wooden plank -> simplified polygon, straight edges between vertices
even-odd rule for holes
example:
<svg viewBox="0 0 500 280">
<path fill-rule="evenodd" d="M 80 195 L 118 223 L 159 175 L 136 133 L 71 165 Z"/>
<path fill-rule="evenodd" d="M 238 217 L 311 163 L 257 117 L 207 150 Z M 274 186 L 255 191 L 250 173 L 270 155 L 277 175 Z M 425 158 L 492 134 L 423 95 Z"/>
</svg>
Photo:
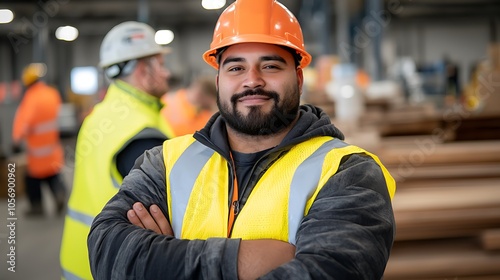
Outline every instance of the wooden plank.
<svg viewBox="0 0 500 280">
<path fill-rule="evenodd" d="M 392 121 L 388 122 L 384 120 L 384 123 L 380 124 L 378 128 L 380 135 L 385 137 L 392 136 L 399 136 L 403 135 L 407 136 L 412 135 L 431 134 L 440 127 L 440 121 L 435 119 L 431 119 L 427 120 L 423 120 L 406 122 Z"/>
<path fill-rule="evenodd" d="M 475 209 L 500 208 L 500 186 L 492 185 L 479 185 L 473 187 L 465 186 L 445 188 L 436 187 L 418 188 L 414 188 L 397 191 L 393 201 L 393 207 L 395 212 L 420 212 L 432 210 L 459 209 Z"/>
<path fill-rule="evenodd" d="M 436 238 L 444 238 L 470 236 L 478 236 L 485 230 L 493 228 L 500 228 L 500 187 L 496 185 L 479 185 L 474 187 L 466 186 L 444 188 L 436 187 L 402 189 L 397 191 L 393 201 L 393 205 L 397 227 L 396 240 L 412 240 Z"/>
<path fill-rule="evenodd" d="M 420 165 L 402 164 L 399 166 L 386 166 L 389 171 L 398 183 L 415 180 L 434 180 L 455 179 L 462 178 L 460 179 L 475 178 L 500 178 L 500 162 L 495 162 L 493 163 L 453 164 L 445 165 Z"/>
<path fill-rule="evenodd" d="M 465 187 L 474 188 L 478 186 L 496 186 L 500 187 L 500 174 L 498 178 L 487 178 L 483 177 L 475 178 L 422 178 L 418 180 L 409 180 L 398 182 L 397 187 L 397 193 L 405 189 L 412 188 L 429 188 L 427 187 L 442 188 Z"/>
<path fill-rule="evenodd" d="M 405 277 L 404 280 L 499 280 L 500 278 L 500 274 L 495 274 L 497 275 L 478 275 L 464 276 L 456 277 L 458 276 L 453 276 L 442 278 L 444 277 L 432 278 L 427 277 L 421 278 L 409 278 Z"/>
<path fill-rule="evenodd" d="M 417 240 L 439 238 L 446 238 L 465 237 L 478 236 L 485 230 L 490 229 L 495 227 L 500 228 L 500 207 L 492 209 L 476 209 L 437 211 L 430 211 L 418 213 L 414 212 L 408 213 L 396 213 L 395 216 L 397 226 L 395 239 L 398 241 L 405 240 Z"/>
<path fill-rule="evenodd" d="M 491 277 L 495 275 L 500 275 L 500 252 L 484 252 L 478 246 L 473 239 L 456 239 L 448 241 L 438 241 L 407 243 L 396 244 L 391 254 L 384 276 L 384 280 L 401 279 L 431 279 L 435 278 L 440 279 L 477 279 L 473 276 L 478 276 Z"/>
<path fill-rule="evenodd" d="M 435 137 L 430 136 L 426 138 L 419 137 L 412 141 L 408 144 L 404 145 L 387 146 L 382 138 L 381 147 L 377 152 L 379 157 L 386 166 L 399 166 L 402 164 L 413 166 L 448 164 L 461 163 L 483 163 L 500 162 L 500 141 L 481 141 L 459 142 L 441 144 Z"/>
<path fill-rule="evenodd" d="M 449 123 L 443 122 L 443 129 L 450 131 L 448 141 L 460 141 L 483 140 L 500 139 L 500 115 L 496 114 L 496 115 L 469 116 L 471 117 L 461 119 L 459 123 L 453 122 Z"/>
<path fill-rule="evenodd" d="M 500 250 L 500 229 L 488 229 L 490 230 L 485 230 L 481 235 L 481 243 L 483 248 L 487 250 Z"/>
</svg>

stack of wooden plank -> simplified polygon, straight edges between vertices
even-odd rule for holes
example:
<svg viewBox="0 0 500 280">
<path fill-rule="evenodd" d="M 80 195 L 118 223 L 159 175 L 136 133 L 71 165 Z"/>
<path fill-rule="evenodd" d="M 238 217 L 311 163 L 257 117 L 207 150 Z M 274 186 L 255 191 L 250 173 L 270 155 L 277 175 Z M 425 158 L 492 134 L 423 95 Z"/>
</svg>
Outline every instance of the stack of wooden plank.
<svg viewBox="0 0 500 280">
<path fill-rule="evenodd" d="M 346 141 L 364 148 L 378 155 L 397 181 L 397 189 L 393 204 L 397 226 L 394 246 L 384 276 L 384 280 L 446 280 L 487 280 L 500 279 L 500 138 L 499 125 L 500 113 L 495 117 L 485 117 L 459 110 L 455 112 L 450 107 L 445 110 L 437 110 L 434 105 L 427 103 L 416 105 L 390 103 L 390 106 L 368 106 L 355 131 L 347 129 L 338 120 L 332 119 L 333 123 L 346 133 Z M 325 106 L 324 97 L 310 102 L 321 107 Z"/>
<path fill-rule="evenodd" d="M 398 279 L 478 279 L 482 280 L 493 279 L 500 279 L 500 141 L 480 141 L 440 143 L 430 135 L 417 137 L 386 138 L 382 140 L 381 148 L 377 153 L 397 181 L 398 187 L 393 203 L 397 227 L 395 243 L 384 277 L 385 280 Z"/>
</svg>

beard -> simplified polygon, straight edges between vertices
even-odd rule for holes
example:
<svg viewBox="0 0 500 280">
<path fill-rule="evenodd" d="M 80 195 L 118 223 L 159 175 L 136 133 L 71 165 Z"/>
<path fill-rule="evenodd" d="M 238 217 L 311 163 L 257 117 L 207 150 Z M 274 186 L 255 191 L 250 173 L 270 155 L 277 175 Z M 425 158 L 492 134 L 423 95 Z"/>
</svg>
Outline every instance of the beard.
<svg viewBox="0 0 500 280">
<path fill-rule="evenodd" d="M 255 136 L 262 136 L 275 134 L 290 126 L 297 117 L 300 103 L 300 93 L 297 85 L 293 88 L 289 88 L 284 95 L 286 97 L 280 105 L 280 96 L 274 91 L 266 91 L 262 89 L 249 90 L 236 94 L 231 97 L 230 103 L 223 103 L 218 92 L 217 97 L 217 103 L 221 115 L 229 126 L 240 133 Z M 261 106 L 250 106 L 248 114 L 244 115 L 242 112 L 237 110 L 237 103 L 240 98 L 252 95 L 258 95 L 265 96 L 274 101 L 274 105 L 270 112 L 263 112 Z"/>
</svg>

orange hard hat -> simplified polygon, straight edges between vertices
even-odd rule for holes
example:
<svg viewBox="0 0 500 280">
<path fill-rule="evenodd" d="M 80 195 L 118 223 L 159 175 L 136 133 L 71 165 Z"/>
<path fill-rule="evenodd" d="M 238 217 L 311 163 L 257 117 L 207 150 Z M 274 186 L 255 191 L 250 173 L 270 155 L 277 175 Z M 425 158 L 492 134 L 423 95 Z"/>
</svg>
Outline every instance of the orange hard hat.
<svg viewBox="0 0 500 280">
<path fill-rule="evenodd" d="M 210 49 L 203 54 L 203 59 L 214 68 L 218 69 L 216 54 L 218 49 L 240 43 L 250 43 L 248 42 L 274 44 L 288 47 L 296 51 L 301 55 L 300 67 L 305 68 L 311 61 L 311 56 L 305 49 L 301 27 L 294 15 L 282 4 L 275 0 L 237 0 L 226 8 L 219 18 L 214 31 L 213 38 Z"/>
<path fill-rule="evenodd" d="M 22 75 L 22 81 L 25 86 L 28 86 L 32 84 L 39 79 L 45 76 L 46 72 L 46 65 L 43 63 L 32 63 L 30 64 L 24 68 Z"/>
</svg>

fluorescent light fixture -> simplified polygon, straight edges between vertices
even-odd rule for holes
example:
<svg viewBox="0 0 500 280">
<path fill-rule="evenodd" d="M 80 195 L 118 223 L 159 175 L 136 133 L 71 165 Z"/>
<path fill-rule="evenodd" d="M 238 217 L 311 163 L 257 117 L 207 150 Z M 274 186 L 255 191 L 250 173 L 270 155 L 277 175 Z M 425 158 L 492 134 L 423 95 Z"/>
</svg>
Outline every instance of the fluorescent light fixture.
<svg viewBox="0 0 500 280">
<path fill-rule="evenodd" d="M 55 35 L 57 39 L 65 41 L 73 41 L 77 38 L 79 34 L 78 30 L 74 27 L 70 26 L 61 26 L 56 29 Z"/>
<path fill-rule="evenodd" d="M 160 30 L 155 33 L 155 42 L 160 45 L 166 45 L 172 42 L 174 38 L 174 33 L 170 30 Z"/>
<path fill-rule="evenodd" d="M 14 16 L 14 15 L 12 11 L 8 9 L 0 9 L 0 24 L 4 24 L 9 23 L 13 20 Z"/>
<path fill-rule="evenodd" d="M 76 94 L 89 95 L 97 93 L 98 89 L 98 71 L 96 67 L 90 66 L 85 66 L 81 67 L 74 67 L 71 71 L 70 78 L 71 90 Z"/>
<path fill-rule="evenodd" d="M 226 1 L 224 0 L 202 0 L 202 7 L 205 9 L 210 10 L 221 9 L 226 3 Z"/>
</svg>

